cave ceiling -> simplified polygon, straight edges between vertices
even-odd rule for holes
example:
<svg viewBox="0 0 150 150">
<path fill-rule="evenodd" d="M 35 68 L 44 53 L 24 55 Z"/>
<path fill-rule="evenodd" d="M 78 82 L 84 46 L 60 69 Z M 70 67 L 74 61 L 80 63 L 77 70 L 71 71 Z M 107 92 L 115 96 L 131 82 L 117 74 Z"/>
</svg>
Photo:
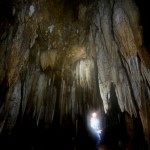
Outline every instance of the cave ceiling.
<svg viewBox="0 0 150 150">
<path fill-rule="evenodd" d="M 55 115 L 60 116 L 60 121 L 66 115 L 71 115 L 73 122 L 77 115 L 85 116 L 89 111 L 96 110 L 100 111 L 102 114 L 106 114 L 112 108 L 111 87 L 113 86 L 117 99 L 120 112 L 127 112 L 132 117 L 140 117 L 142 122 L 145 135 L 147 139 L 150 139 L 150 126 L 147 125 L 150 123 L 150 112 L 149 108 L 150 104 L 150 70 L 149 52 L 143 43 L 142 28 L 139 22 L 139 12 L 138 8 L 133 0 L 128 0 L 124 1 L 120 0 L 96 0 L 92 1 L 86 0 L 79 1 L 59 0 L 33 0 L 29 1 L 25 0 L 14 0 L 6 3 L 10 5 L 9 12 L 2 11 L 0 27 L 0 96 L 0 131 L 6 128 L 11 130 L 15 126 L 18 116 L 23 117 L 29 115 L 36 119 L 37 126 L 41 120 L 46 124 L 50 124 L 53 120 Z"/>
</svg>

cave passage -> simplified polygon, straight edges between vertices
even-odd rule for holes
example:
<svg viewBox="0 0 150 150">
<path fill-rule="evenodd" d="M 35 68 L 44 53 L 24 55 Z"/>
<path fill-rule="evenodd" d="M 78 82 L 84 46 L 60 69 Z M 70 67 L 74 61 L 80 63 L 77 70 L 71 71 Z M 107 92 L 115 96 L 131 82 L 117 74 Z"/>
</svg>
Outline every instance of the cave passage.
<svg viewBox="0 0 150 150">
<path fill-rule="evenodd" d="M 8 150 L 12 149 L 19 150 L 96 150 L 150 150 L 150 61 L 150 30 L 148 18 L 149 10 L 146 0 L 61 0 L 0 0 L 0 150 Z"/>
</svg>

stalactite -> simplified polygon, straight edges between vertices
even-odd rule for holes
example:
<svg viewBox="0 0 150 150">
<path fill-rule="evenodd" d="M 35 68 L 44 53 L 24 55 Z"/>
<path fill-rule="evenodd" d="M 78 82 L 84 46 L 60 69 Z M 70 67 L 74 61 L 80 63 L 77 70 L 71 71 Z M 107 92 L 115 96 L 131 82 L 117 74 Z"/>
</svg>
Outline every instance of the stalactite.
<svg viewBox="0 0 150 150">
<path fill-rule="evenodd" d="M 111 109 L 111 88 L 113 84 L 117 102 L 121 113 L 126 112 L 131 116 L 126 119 L 126 124 L 131 124 L 127 121 L 132 121 L 132 117 L 140 117 L 146 138 L 149 143 L 150 135 L 149 122 L 150 112 L 148 108 L 150 105 L 150 73 L 148 59 L 149 54 L 145 48 L 142 53 L 143 42 L 141 28 L 139 24 L 139 15 L 138 10 L 133 0 L 128 0 L 124 1 L 120 0 L 97 0 L 91 1 L 71 2 L 66 5 L 67 1 L 44 1 L 40 0 L 36 2 L 33 0 L 30 2 L 21 0 L 19 6 L 15 4 L 13 10 L 14 22 L 5 27 L 0 24 L 0 30 L 4 30 L 0 38 L 0 87 L 3 92 L 0 92 L 0 117 L 0 132 L 6 129 L 12 130 L 15 125 L 20 112 L 22 119 L 29 116 L 35 119 L 37 127 L 42 122 L 48 126 L 52 124 L 54 120 L 58 117 L 61 124 L 66 116 L 71 116 L 74 124 L 78 129 L 78 116 L 84 116 L 85 118 L 90 111 L 98 109 L 103 115 L 107 115 Z M 77 7 L 73 5 L 77 3 Z"/>
</svg>

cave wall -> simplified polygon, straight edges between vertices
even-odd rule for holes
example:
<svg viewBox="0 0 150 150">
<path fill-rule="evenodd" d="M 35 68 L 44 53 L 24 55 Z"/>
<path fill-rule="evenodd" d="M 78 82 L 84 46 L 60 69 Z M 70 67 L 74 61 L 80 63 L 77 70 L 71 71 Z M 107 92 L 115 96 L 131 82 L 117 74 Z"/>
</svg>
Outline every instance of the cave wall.
<svg viewBox="0 0 150 150">
<path fill-rule="evenodd" d="M 102 117 L 109 113 L 113 105 L 113 98 L 111 98 L 111 88 L 113 84 L 119 111 L 120 112 L 126 112 L 131 118 L 139 118 L 142 123 L 145 138 L 150 144 L 150 112 L 149 108 L 150 104 L 150 88 L 149 53 L 143 42 L 142 27 L 139 20 L 139 11 L 134 1 L 128 0 L 124 1 L 120 0 L 93 0 L 95 1 L 84 0 L 80 1 L 76 0 L 71 1 L 67 0 L 59 1 L 61 0 L 36 0 L 16 0 L 14 1 L 1 1 L 3 9 L 1 9 L 0 38 L 0 128 L 0 132 L 7 131 L 11 131 L 15 126 L 18 119 L 28 118 L 32 117 L 38 127 L 41 122 L 46 127 L 50 125 L 56 117 L 61 124 L 65 116 L 70 116 L 74 125 L 78 120 L 78 116 L 85 118 L 89 112 L 95 110 L 99 112 Z"/>
</svg>

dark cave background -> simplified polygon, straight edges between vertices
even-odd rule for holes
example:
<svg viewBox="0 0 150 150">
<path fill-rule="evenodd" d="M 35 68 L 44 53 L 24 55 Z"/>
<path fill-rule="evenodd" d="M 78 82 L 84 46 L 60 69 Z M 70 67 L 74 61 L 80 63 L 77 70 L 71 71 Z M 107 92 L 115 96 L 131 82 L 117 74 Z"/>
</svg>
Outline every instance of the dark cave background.
<svg viewBox="0 0 150 150">
<path fill-rule="evenodd" d="M 135 0 L 136 3 L 139 9 L 140 15 L 140 23 L 143 27 L 143 36 L 144 44 L 148 49 L 150 53 L 150 37 L 149 39 L 150 31 L 150 27 L 149 29 L 150 23 L 148 17 L 149 19 L 149 15 L 147 14 L 150 14 L 149 5 L 149 1 L 147 0 L 141 0 L 143 1 L 139 0 Z"/>
</svg>

